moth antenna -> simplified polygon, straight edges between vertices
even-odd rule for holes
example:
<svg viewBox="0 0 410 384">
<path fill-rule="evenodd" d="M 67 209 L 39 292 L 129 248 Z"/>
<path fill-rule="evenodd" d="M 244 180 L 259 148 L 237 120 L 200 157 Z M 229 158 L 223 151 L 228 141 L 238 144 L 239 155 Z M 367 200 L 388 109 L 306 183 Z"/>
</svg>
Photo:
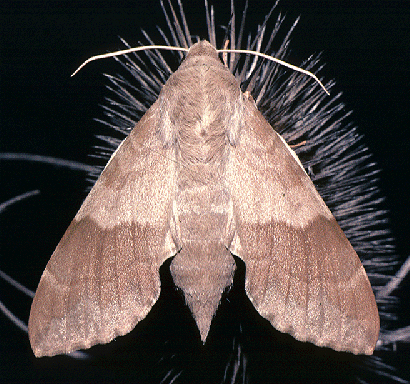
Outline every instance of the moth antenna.
<svg viewBox="0 0 410 384">
<path fill-rule="evenodd" d="M 147 50 L 162 49 L 166 50 L 183 51 L 187 52 L 190 50 L 187 48 L 178 47 L 159 45 L 153 45 L 149 46 L 142 46 L 113 52 L 94 56 L 91 57 L 82 63 L 75 71 L 71 76 L 72 77 L 77 73 L 87 64 L 92 61 L 106 58 L 119 56 L 134 52 Z"/>
<path fill-rule="evenodd" d="M 150 46 L 142 46 L 113 52 L 94 56 L 91 57 L 82 63 L 75 71 L 71 76 L 72 77 L 77 73 L 87 64 L 92 61 L 106 58 L 119 56 L 134 52 L 147 50 L 162 49 L 166 50 L 183 51 L 187 52 L 190 50 L 187 48 L 178 47 L 159 45 L 154 45 Z M 216 51 L 219 53 L 239 53 L 252 54 L 269 60 L 309 76 L 315 80 L 328 95 L 330 94 L 322 83 L 317 76 L 312 73 L 313 72 L 308 71 L 279 59 L 265 54 L 260 52 L 248 50 L 232 49 L 227 49 L 222 49 Z M 226 55 L 223 56 L 226 58 Z M 226 63 L 226 60 L 223 61 Z"/>
<path fill-rule="evenodd" d="M 289 68 L 309 76 L 315 80 L 321 87 L 326 93 L 327 95 L 331 95 L 330 94 L 322 83 L 316 75 L 309 71 L 308 71 L 279 59 L 272 56 L 270 56 L 260 52 L 248 50 L 234 49 L 220 49 L 216 51 L 219 53 L 231 52 L 229 53 L 241 53 L 250 54 L 264 58 L 277 63 L 281 65 Z"/>
</svg>

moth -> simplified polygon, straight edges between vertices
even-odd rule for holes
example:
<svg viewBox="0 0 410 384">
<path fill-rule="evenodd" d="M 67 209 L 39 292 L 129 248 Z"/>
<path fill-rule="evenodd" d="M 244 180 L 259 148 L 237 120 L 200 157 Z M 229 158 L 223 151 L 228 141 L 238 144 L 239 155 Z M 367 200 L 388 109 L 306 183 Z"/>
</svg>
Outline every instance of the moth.
<svg viewBox="0 0 410 384">
<path fill-rule="evenodd" d="M 214 47 L 204 40 L 192 46 L 184 61 L 166 83 L 157 99 L 112 156 L 52 255 L 41 278 L 31 309 L 28 334 L 35 356 L 53 355 L 90 347 L 98 343 L 108 343 L 117 336 L 130 332 L 149 312 L 160 295 L 159 267 L 172 256 L 170 269 L 175 285 L 180 288 L 198 327 L 201 339 L 205 342 L 223 292 L 232 284 L 235 267 L 234 255 L 242 259 L 246 266 L 246 293 L 258 312 L 280 331 L 288 333 L 298 340 L 357 354 L 372 354 L 379 334 L 379 316 L 373 291 L 359 258 L 314 186 L 295 153 L 259 112 L 251 96 L 242 92 L 236 79 L 220 60 Z"/>
</svg>

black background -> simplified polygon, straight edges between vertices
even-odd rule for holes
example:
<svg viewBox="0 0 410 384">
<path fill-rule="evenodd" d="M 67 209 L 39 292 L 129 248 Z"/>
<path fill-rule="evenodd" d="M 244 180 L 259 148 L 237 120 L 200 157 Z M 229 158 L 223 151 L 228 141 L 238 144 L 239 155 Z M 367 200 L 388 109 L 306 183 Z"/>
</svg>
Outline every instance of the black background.
<svg viewBox="0 0 410 384">
<path fill-rule="evenodd" d="M 157 38 L 155 24 L 167 29 L 158 1 L 3 1 L 0 10 L 0 152 L 14 152 L 40 154 L 94 164 L 99 162 L 90 158 L 91 147 L 99 143 L 94 134 L 110 133 L 92 118 L 103 116 L 101 105 L 108 94 L 102 73 L 116 73 L 121 70 L 113 60 L 103 60 L 90 64 L 72 79 L 69 75 L 87 58 L 93 55 L 124 48 L 117 36 L 123 37 L 133 47 L 142 36 L 141 27 Z M 326 64 L 322 73 L 326 79 L 336 79 L 337 89 L 344 92 L 343 102 L 354 111 L 352 116 L 381 169 L 379 186 L 386 197 L 385 208 L 390 210 L 391 229 L 397 241 L 397 252 L 403 260 L 410 254 L 410 208 L 409 204 L 410 94 L 410 1 L 300 1 L 282 0 L 277 9 L 287 14 L 286 26 L 301 14 L 301 20 L 293 35 L 290 60 L 294 64 L 299 64 L 313 53 L 323 52 L 323 60 Z M 49 257 L 85 197 L 85 173 L 41 164 L 1 161 L 1 202 L 30 190 L 39 189 L 41 194 L 11 207 L 1 214 L 0 269 L 34 290 Z M 32 356 L 26 335 L 12 326 L 4 316 L 0 316 L 0 375 L 17 381 L 40 380 L 38 364 Z M 2 283 L 0 287 L 0 299 L 23 319 L 28 320 L 30 300 Z M 205 38 L 205 17 L 203 1 L 185 1 L 185 9 L 191 32 Z M 273 2 L 250 1 L 247 27 L 254 33 Z M 216 5 L 217 24 L 227 23 L 230 13 L 228 0 Z M 400 312 L 402 325 L 410 324 L 410 317 L 404 304 Z M 404 303 L 410 299 L 408 279 L 400 293 Z M 398 359 L 404 362 L 409 357 L 398 354 Z M 243 2 L 236 2 L 238 10 L 242 10 Z M 408 371 L 408 366 L 401 366 L 402 373 Z"/>
</svg>

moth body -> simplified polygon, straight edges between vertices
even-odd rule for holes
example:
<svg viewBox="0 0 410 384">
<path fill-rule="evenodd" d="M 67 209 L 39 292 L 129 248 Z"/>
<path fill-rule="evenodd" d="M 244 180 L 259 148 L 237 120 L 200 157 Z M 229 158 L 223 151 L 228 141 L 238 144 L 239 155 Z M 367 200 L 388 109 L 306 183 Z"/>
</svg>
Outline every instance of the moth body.
<svg viewBox="0 0 410 384">
<path fill-rule="evenodd" d="M 175 242 L 179 246 L 180 250 L 171 263 L 171 272 L 175 283 L 184 293 L 185 299 L 197 323 L 203 343 L 205 342 L 211 322 L 219 304 L 223 291 L 232 284 L 235 262 L 228 249 L 233 236 L 231 223 L 232 219 L 232 202 L 226 179 L 226 165 L 231 145 L 228 138 L 230 131 L 238 131 L 239 127 L 242 98 L 239 86 L 229 71 L 222 65 L 213 48 L 203 44 L 202 51 L 208 50 L 212 55 L 206 55 L 200 50 L 192 51 L 176 73 L 172 75 L 160 94 L 159 102 L 167 112 L 166 124 L 159 129 L 165 130 L 162 137 L 172 137 L 175 149 L 177 184 L 173 222 L 177 223 Z M 232 124 L 232 118 L 237 115 L 236 126 Z"/>
</svg>

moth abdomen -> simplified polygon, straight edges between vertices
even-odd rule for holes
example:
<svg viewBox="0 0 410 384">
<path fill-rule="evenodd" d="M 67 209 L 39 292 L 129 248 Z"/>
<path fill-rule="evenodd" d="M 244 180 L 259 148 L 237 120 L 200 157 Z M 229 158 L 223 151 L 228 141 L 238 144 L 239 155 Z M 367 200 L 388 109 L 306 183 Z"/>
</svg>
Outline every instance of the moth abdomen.
<svg viewBox="0 0 410 384">
<path fill-rule="evenodd" d="M 183 291 L 186 302 L 191 311 L 200 332 L 201 340 L 205 343 L 211 324 L 213 318 L 217 310 L 223 293 L 225 289 L 232 285 L 235 268 L 235 260 L 223 244 L 219 242 L 207 241 L 189 241 L 184 244 L 180 253 L 177 254 L 171 263 L 170 269 L 175 285 Z"/>
</svg>

